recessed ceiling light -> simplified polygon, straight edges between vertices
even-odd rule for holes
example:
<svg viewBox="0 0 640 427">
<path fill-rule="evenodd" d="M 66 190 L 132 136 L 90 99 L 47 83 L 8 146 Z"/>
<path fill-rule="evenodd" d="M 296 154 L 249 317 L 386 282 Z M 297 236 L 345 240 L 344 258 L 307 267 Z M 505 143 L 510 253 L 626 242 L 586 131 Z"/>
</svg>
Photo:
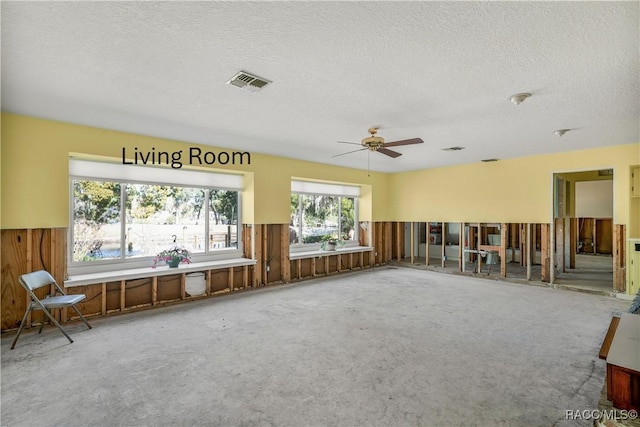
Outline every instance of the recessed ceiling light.
<svg viewBox="0 0 640 427">
<path fill-rule="evenodd" d="M 565 134 L 571 130 L 572 129 L 560 129 L 553 132 L 556 136 L 561 137 Z"/>
<path fill-rule="evenodd" d="M 480 160 L 483 162 L 496 162 L 500 159 L 493 158 L 489 158 L 491 159 L 486 159 Z"/>
<path fill-rule="evenodd" d="M 509 99 L 513 104 L 518 105 L 520 104 L 529 97 L 531 96 L 531 93 L 517 93 L 519 94 L 512 95 Z"/>
</svg>

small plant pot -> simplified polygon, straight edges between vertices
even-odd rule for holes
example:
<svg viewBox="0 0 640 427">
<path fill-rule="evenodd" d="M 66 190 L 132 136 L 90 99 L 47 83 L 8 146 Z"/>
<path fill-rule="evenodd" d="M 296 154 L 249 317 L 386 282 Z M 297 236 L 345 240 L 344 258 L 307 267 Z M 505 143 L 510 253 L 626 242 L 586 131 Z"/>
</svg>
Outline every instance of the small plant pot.
<svg viewBox="0 0 640 427">
<path fill-rule="evenodd" d="M 327 242 L 327 251 L 336 251 L 336 242 Z"/>
<path fill-rule="evenodd" d="M 168 261 L 167 262 L 167 266 L 168 264 L 169 268 L 176 268 L 178 267 L 180 263 L 180 259 L 179 258 L 175 258 Z"/>
</svg>

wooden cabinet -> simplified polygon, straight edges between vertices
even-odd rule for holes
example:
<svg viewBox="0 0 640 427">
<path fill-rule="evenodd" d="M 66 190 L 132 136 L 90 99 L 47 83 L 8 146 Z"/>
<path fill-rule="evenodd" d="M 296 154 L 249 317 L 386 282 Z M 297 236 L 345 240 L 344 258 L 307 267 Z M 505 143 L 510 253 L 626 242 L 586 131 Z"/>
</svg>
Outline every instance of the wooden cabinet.
<svg viewBox="0 0 640 427">
<path fill-rule="evenodd" d="M 607 368 L 606 378 L 607 394 L 607 399 L 612 401 L 614 407 L 625 410 L 640 410 L 640 339 L 640 315 L 623 313 L 618 324 L 606 356 Z"/>
</svg>

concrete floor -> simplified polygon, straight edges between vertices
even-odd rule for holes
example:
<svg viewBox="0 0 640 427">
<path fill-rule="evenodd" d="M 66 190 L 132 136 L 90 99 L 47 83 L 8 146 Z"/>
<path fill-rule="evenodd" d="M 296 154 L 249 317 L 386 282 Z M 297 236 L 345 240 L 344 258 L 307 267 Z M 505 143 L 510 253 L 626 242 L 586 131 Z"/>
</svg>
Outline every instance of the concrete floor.
<svg viewBox="0 0 640 427">
<path fill-rule="evenodd" d="M 75 322 L 67 327 L 75 342 L 71 344 L 54 328 L 46 328 L 41 336 L 34 332 L 22 334 L 15 350 L 9 350 L 13 335 L 3 337 L 1 345 L 1 426 L 145 426 L 149 425 L 270 426 L 588 426 L 591 422 L 565 421 L 565 410 L 596 410 L 604 378 L 604 362 L 596 357 L 613 312 L 627 310 L 628 302 L 596 295 L 403 268 L 385 267 L 108 318 L 94 319 L 92 331 Z"/>
</svg>

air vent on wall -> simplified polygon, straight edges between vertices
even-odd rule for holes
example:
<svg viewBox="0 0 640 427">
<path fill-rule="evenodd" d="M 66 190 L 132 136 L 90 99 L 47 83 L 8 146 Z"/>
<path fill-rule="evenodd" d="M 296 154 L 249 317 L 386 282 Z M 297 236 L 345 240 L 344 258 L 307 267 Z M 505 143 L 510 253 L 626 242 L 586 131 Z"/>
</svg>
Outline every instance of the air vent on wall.
<svg viewBox="0 0 640 427">
<path fill-rule="evenodd" d="M 235 75 L 228 81 L 225 83 L 253 92 L 255 92 L 263 88 L 267 85 L 271 83 L 271 81 L 257 76 L 244 71 L 240 71 Z"/>
<path fill-rule="evenodd" d="M 465 149 L 465 147 L 455 146 L 451 147 L 450 147 L 442 149 L 444 151 L 460 151 Z"/>
</svg>

